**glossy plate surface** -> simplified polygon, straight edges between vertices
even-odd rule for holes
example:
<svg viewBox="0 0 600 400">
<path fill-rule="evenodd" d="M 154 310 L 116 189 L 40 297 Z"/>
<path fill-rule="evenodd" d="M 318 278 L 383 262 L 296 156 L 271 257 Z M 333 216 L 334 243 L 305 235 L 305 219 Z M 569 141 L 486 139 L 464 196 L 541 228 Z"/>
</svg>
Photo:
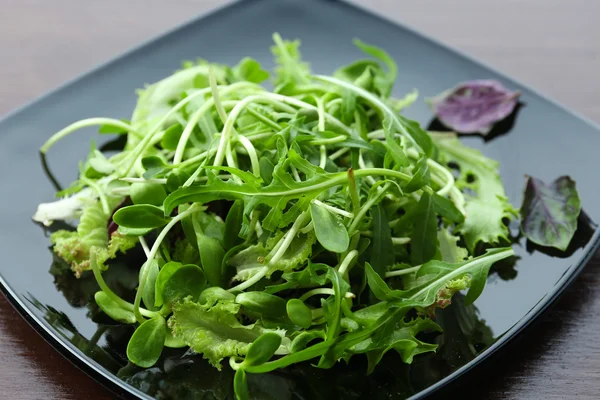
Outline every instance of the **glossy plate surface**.
<svg viewBox="0 0 600 400">
<path fill-rule="evenodd" d="M 550 181 L 563 174 L 575 178 L 585 212 L 575 239 L 567 252 L 550 254 L 523 241 L 513 246 L 519 257 L 515 265 L 504 265 L 491 274 L 485 290 L 472 309 L 464 306 L 458 300 L 438 317 L 445 333 L 436 339 L 441 345 L 437 354 L 418 357 L 411 367 L 402 365 L 398 356 L 387 356 L 374 374 L 365 378 L 365 364 L 359 361 L 329 370 L 301 367 L 250 379 L 250 391 L 258 398 L 286 399 L 357 398 L 367 395 L 376 398 L 424 397 L 452 381 L 502 347 L 547 307 L 581 270 L 597 246 L 598 233 L 592 221 L 600 221 L 600 185 L 594 163 L 600 143 L 598 128 L 510 79 L 409 30 L 383 20 L 342 2 L 309 0 L 247 0 L 190 23 L 90 73 L 0 121 L 0 181 L 2 185 L 0 247 L 4 258 L 0 266 L 0 285 L 22 314 L 61 352 L 93 376 L 120 394 L 148 398 L 232 398 L 230 371 L 217 372 L 199 357 L 169 351 L 157 367 L 145 371 L 126 366 L 124 352 L 131 328 L 107 325 L 92 301 L 97 284 L 91 279 L 76 280 L 53 259 L 46 232 L 30 221 L 38 203 L 51 200 L 56 192 L 41 166 L 38 149 L 48 136 L 77 119 L 95 116 L 129 118 L 136 100 L 135 89 L 173 73 L 183 60 L 201 57 L 215 62 L 233 64 L 245 56 L 255 57 L 269 69 L 273 66 L 269 49 L 273 32 L 302 40 L 302 54 L 316 73 L 328 73 L 362 55 L 351 43 L 355 37 L 386 49 L 399 63 L 399 78 L 394 92 L 398 97 L 416 87 L 425 99 L 461 81 L 482 78 L 499 80 L 509 88 L 522 90 L 523 107 L 485 143 L 479 136 L 463 139 L 499 162 L 507 193 L 514 206 L 520 204 L 526 173 Z M 70 137 L 51 150 L 47 162 L 63 185 L 76 178 L 77 162 L 86 155 L 93 129 Z M 136 271 L 125 266 L 127 259 L 111 268 L 107 278 L 124 293 L 135 287 Z M 409 108 L 406 114 L 428 126 L 432 114 L 422 100 Z"/>
</svg>

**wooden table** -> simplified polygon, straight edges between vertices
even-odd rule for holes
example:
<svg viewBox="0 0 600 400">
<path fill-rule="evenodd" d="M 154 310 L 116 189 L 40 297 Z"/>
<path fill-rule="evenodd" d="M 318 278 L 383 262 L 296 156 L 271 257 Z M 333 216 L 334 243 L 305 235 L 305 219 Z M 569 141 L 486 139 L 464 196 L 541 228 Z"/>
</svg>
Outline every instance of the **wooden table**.
<svg viewBox="0 0 600 400">
<path fill-rule="evenodd" d="M 600 26 L 597 22 L 600 2 L 588 0 L 469 0 L 439 1 L 359 0 L 358 2 L 395 20 L 401 21 L 485 61 L 510 75 L 539 89 L 590 118 L 600 123 Z M 138 43 L 220 4 L 218 0 L 105 0 L 98 2 L 75 0 L 1 0 L 0 8 L 0 115 L 30 100 L 70 78 L 124 51 Z M 477 379 L 461 397 L 500 399 L 561 399 L 573 397 L 595 399 L 600 396 L 600 255 L 596 255 L 581 276 L 552 309 L 506 354 Z M 0 399 L 109 399 L 113 396 L 55 352 L 13 309 L 0 295 Z"/>
</svg>

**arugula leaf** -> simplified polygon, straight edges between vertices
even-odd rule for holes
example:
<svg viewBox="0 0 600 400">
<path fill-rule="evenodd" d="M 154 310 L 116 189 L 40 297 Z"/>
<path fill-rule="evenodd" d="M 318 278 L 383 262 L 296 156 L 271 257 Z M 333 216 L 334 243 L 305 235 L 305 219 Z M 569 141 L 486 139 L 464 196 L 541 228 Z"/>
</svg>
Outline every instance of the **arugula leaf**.
<svg viewBox="0 0 600 400">
<path fill-rule="evenodd" d="M 411 238 L 411 263 L 414 265 L 420 265 L 425 263 L 434 257 L 437 247 L 437 218 L 433 208 L 432 196 L 424 192 L 413 211 L 412 217 L 413 223 L 413 234 Z"/>
<path fill-rule="evenodd" d="M 376 273 L 370 265 L 366 266 L 367 277 L 369 286 L 380 300 L 389 301 L 409 299 L 422 307 L 427 307 L 435 303 L 438 293 L 456 278 L 460 278 L 467 274 L 470 276 L 470 288 L 466 298 L 467 302 L 471 303 L 480 295 L 487 278 L 487 273 L 492 264 L 515 254 L 511 248 L 500 248 L 498 249 L 488 249 L 484 255 L 468 260 L 456 263 L 451 263 L 435 260 L 430 261 L 419 268 L 416 277 L 426 277 L 416 282 L 418 283 L 408 290 L 390 289 L 380 276 Z M 454 288 L 455 283 L 451 284 Z"/>
<path fill-rule="evenodd" d="M 371 243 L 371 265 L 376 272 L 381 276 L 384 276 L 385 269 L 394 263 L 394 258 L 393 247 L 389 225 L 383 206 L 379 205 L 372 208 L 373 224 L 374 237 Z"/>
<path fill-rule="evenodd" d="M 395 61 L 383 50 L 375 46 L 367 44 L 355 38 L 354 44 L 364 52 L 383 62 L 387 66 L 388 70 L 387 74 L 380 73 L 375 75 L 374 80 L 374 86 L 381 97 L 389 97 L 395 81 L 397 73 L 397 67 Z"/>
<path fill-rule="evenodd" d="M 414 356 L 428 352 L 435 352 L 437 348 L 437 344 L 429 344 L 415 338 L 415 336 L 420 333 L 426 331 L 441 331 L 441 328 L 429 318 L 417 318 L 406 323 L 403 319 L 396 326 L 390 325 L 386 325 L 384 330 L 380 330 L 374 335 L 368 339 L 357 344 L 350 349 L 350 352 L 358 354 L 363 353 L 367 353 L 368 365 L 367 374 L 372 373 L 375 367 L 389 350 L 395 350 L 400 356 L 404 362 L 408 364 L 412 363 Z"/>
</svg>

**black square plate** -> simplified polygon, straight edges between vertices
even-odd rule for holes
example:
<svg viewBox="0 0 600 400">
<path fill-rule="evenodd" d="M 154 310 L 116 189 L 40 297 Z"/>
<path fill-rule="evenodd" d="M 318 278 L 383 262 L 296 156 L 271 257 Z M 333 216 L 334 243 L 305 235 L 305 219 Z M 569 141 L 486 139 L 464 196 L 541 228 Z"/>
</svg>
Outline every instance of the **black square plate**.
<svg viewBox="0 0 600 400">
<path fill-rule="evenodd" d="M 181 353 L 168 353 L 157 367 L 143 372 L 127 367 L 124 352 L 130 329 L 106 325 L 90 318 L 89 305 L 96 283 L 85 279 L 75 282 L 69 274 L 62 274 L 53 263 L 48 238 L 30 221 L 38 203 L 53 199 L 54 189 L 40 165 L 38 149 L 48 136 L 73 121 L 95 115 L 126 118 L 136 102 L 135 89 L 173 73 L 182 60 L 199 57 L 222 63 L 234 63 L 244 56 L 252 56 L 269 68 L 273 66 L 269 49 L 273 31 L 287 38 L 301 38 L 303 55 L 317 73 L 328 73 L 360 56 L 351 41 L 355 37 L 386 49 L 400 64 L 396 96 L 418 87 L 422 97 L 432 96 L 460 81 L 480 78 L 497 79 L 509 88 L 521 90 L 524 106 L 510 132 L 499 135 L 487 143 L 480 138 L 468 138 L 468 144 L 499 161 L 508 196 L 513 204 L 520 204 L 525 173 L 550 181 L 566 173 L 576 180 L 586 218 L 581 218 L 578 233 L 568 252 L 550 255 L 523 242 L 514 246 L 519 258 L 516 265 L 492 274 L 485 291 L 472 309 L 457 302 L 440 316 L 445 332 L 438 339 L 441 345 L 436 355 L 418 357 L 410 368 L 397 358 L 387 357 L 375 374 L 365 378 L 364 364 L 355 362 L 329 370 L 300 368 L 251 380 L 251 392 L 262 398 L 284 399 L 357 398 L 367 394 L 373 398 L 420 398 L 457 379 L 506 344 L 546 308 L 576 276 L 596 249 L 598 234 L 590 220 L 600 221 L 600 185 L 595 167 L 600 138 L 598 128 L 544 97 L 488 68 L 414 32 L 339 1 L 295 0 L 244 0 L 185 25 L 105 65 L 34 102 L 0 122 L 0 180 L 2 187 L 0 222 L 1 286 L 14 305 L 53 346 L 91 375 L 119 393 L 144 398 L 231 398 L 231 374 L 214 370 L 199 358 L 181 357 Z M 94 132 L 90 130 L 65 139 L 49 156 L 47 161 L 61 181 L 70 182 Z M 409 108 L 407 115 L 427 125 L 432 116 L 423 101 Z"/>
</svg>

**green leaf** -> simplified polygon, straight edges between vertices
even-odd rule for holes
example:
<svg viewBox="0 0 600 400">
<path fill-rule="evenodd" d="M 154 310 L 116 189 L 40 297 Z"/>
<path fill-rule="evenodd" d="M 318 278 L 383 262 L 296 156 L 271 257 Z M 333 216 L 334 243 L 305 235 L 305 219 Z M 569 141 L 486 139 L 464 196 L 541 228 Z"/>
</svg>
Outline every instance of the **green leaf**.
<svg viewBox="0 0 600 400">
<path fill-rule="evenodd" d="M 117 232 L 121 235 L 126 236 L 131 236 L 136 238 L 140 236 L 144 236 L 151 232 L 154 228 L 130 228 L 122 226 L 118 226 Z"/>
<path fill-rule="evenodd" d="M 352 42 L 364 52 L 381 61 L 387 66 L 388 70 L 387 74 L 377 74 L 374 79 L 374 85 L 378 90 L 381 97 L 389 97 L 395 81 L 397 73 L 397 67 L 395 62 L 384 50 L 372 45 L 367 44 L 357 39 Z"/>
<path fill-rule="evenodd" d="M 514 255 L 514 251 L 509 248 L 501 248 L 497 249 L 490 249 L 484 255 L 462 262 L 451 264 L 434 260 L 424 265 L 418 271 L 417 276 L 424 276 L 430 274 L 434 274 L 436 278 L 420 289 L 413 297 L 420 299 L 428 298 L 435 288 L 441 289 L 440 282 L 441 284 L 445 279 L 447 284 L 451 279 L 459 278 L 463 273 L 468 273 L 471 277 L 470 288 L 465 298 L 465 304 L 469 304 L 475 301 L 481 293 L 486 282 L 488 273 L 491 266 L 497 261 Z"/>
<path fill-rule="evenodd" d="M 404 363 L 411 364 L 415 355 L 430 352 L 435 352 L 437 348 L 437 344 L 429 344 L 415 338 L 416 335 L 422 332 L 441 331 L 441 329 L 436 323 L 429 319 L 423 318 L 417 318 L 407 323 L 402 321 L 396 327 L 388 326 L 386 330 L 377 332 L 374 336 L 358 344 L 351 349 L 351 352 L 363 353 L 367 353 L 368 365 L 367 375 L 372 373 L 375 367 L 389 350 L 395 350 L 400 356 Z"/>
<path fill-rule="evenodd" d="M 314 330 L 310 331 L 302 331 L 295 337 L 290 346 L 290 353 L 298 352 L 305 349 L 308 343 L 316 339 L 325 339 L 327 334 L 322 330 Z"/>
<path fill-rule="evenodd" d="M 434 212 L 447 219 L 451 221 L 457 223 L 461 223 L 465 221 L 465 217 L 451 200 L 447 198 L 434 193 L 431 197 L 432 205 Z"/>
<path fill-rule="evenodd" d="M 408 119 L 400 115 L 396 115 L 396 117 L 403 125 L 409 134 L 417 144 L 423 151 L 426 157 L 431 158 L 434 152 L 435 147 L 432 139 L 428 132 L 421 128 L 420 124 L 416 121 Z"/>
<path fill-rule="evenodd" d="M 247 81 L 255 83 L 261 83 L 269 78 L 269 71 L 263 70 L 259 62 L 249 57 L 244 57 L 238 64 L 238 65 L 232 68 L 232 72 L 234 77 L 236 81 Z"/>
<path fill-rule="evenodd" d="M 262 179 L 266 184 L 270 184 L 272 180 L 274 168 L 275 167 L 273 163 L 266 157 L 265 158 L 264 156 L 260 158 L 259 163 L 260 171 L 260 175 Z"/>
<path fill-rule="evenodd" d="M 244 206 L 243 201 L 238 200 L 233 204 L 228 213 L 225 221 L 224 246 L 227 250 L 233 247 L 240 242 L 239 236 L 243 220 L 243 214 Z"/>
<path fill-rule="evenodd" d="M 416 165 L 416 169 L 410 181 L 402 188 L 403 192 L 407 193 L 411 193 L 422 188 L 424 186 L 429 185 L 430 179 L 430 174 L 428 165 L 427 158 L 423 157 L 418 160 Z"/>
<path fill-rule="evenodd" d="M 382 125 L 385 135 L 385 143 L 389 150 L 387 154 L 391 156 L 398 166 L 403 167 L 410 165 L 409 160 L 405 153 L 403 148 L 396 140 L 394 136 L 396 132 L 394 126 L 394 121 L 387 114 L 382 123 Z"/>
<path fill-rule="evenodd" d="M 372 88 L 372 75 L 381 70 L 380 66 L 376 61 L 368 59 L 364 59 L 355 61 L 345 66 L 341 67 L 334 72 L 334 76 L 347 81 L 352 82 L 356 85 L 370 91 Z M 345 98 L 347 93 L 353 93 L 349 91 L 344 93 L 342 97 Z"/>
<path fill-rule="evenodd" d="M 133 363 L 143 368 L 148 368 L 154 365 L 159 359 L 163 349 L 167 330 L 165 320 L 162 316 L 158 315 L 141 324 L 135 331 L 129 341 L 127 347 L 127 357 Z"/>
<path fill-rule="evenodd" d="M 101 175 L 108 175 L 115 171 L 115 167 L 99 150 L 94 150 L 88 159 L 88 163 L 91 168 L 96 172 Z M 85 174 L 85 176 L 93 179 L 96 176 L 92 173 L 90 177 L 90 171 L 88 170 Z"/>
<path fill-rule="evenodd" d="M 277 296 L 263 292 L 255 291 L 245 292 L 236 295 L 235 302 L 239 304 L 244 308 L 252 312 L 255 312 L 268 317 L 280 317 L 286 315 L 286 304 L 285 300 Z"/>
<path fill-rule="evenodd" d="M 343 123 L 348 125 L 351 124 L 354 118 L 354 113 L 356 108 L 357 100 L 356 95 L 352 92 L 348 90 L 343 91 L 342 99 L 341 114 L 342 118 L 341 119 Z M 352 81 L 354 79 L 349 79 Z"/>
<path fill-rule="evenodd" d="M 266 332 L 254 341 L 249 347 L 243 363 L 242 364 L 242 369 L 246 366 L 254 366 L 263 364 L 269 360 L 279 348 L 283 339 L 279 334 L 272 332 Z"/>
<path fill-rule="evenodd" d="M 301 300 L 293 298 L 287 301 L 286 308 L 287 314 L 290 320 L 297 325 L 307 330 L 312 324 L 312 312 Z"/>
<path fill-rule="evenodd" d="M 155 305 L 156 301 L 156 283 L 159 272 L 158 262 L 155 260 L 150 260 L 147 268 L 148 272 L 142 295 L 142 299 L 146 307 L 150 310 L 154 310 Z"/>
<path fill-rule="evenodd" d="M 521 230 L 528 239 L 539 245 L 553 247 L 563 251 L 567 249 L 577 229 L 577 220 L 581 210 L 581 206 L 575 183 L 569 176 L 561 176 L 549 185 L 538 179 L 532 177 L 528 177 L 521 209 Z"/>
<path fill-rule="evenodd" d="M 161 147 L 166 150 L 174 151 L 177 147 L 180 139 L 183 132 L 183 127 L 179 124 L 175 124 L 165 130 L 164 134 L 161 140 Z"/>
<path fill-rule="evenodd" d="M 159 207 L 148 204 L 137 204 L 139 205 L 126 206 L 116 211 L 113 217 L 114 222 L 121 226 L 128 228 L 151 229 L 162 227 L 170 221 L 170 218 L 165 217 L 164 211 Z"/>
<path fill-rule="evenodd" d="M 271 50 L 275 59 L 275 78 L 274 82 L 276 86 L 282 88 L 286 86 L 305 84 L 310 82 L 309 78 L 310 68 L 308 64 L 302 61 L 299 49 L 300 44 L 300 40 L 290 41 L 284 40 L 276 33 L 272 36 L 276 46 L 272 46 Z"/>
<path fill-rule="evenodd" d="M 135 205 L 142 204 L 148 204 L 156 206 L 161 206 L 163 202 L 167 195 L 163 185 L 149 183 L 145 183 L 137 182 L 139 183 L 134 183 L 130 186 L 129 193 L 132 201 Z"/>
<path fill-rule="evenodd" d="M 337 253 L 342 253 L 348 249 L 349 243 L 349 238 L 347 230 L 338 217 L 324 207 L 313 202 L 310 205 L 310 212 L 317 239 L 325 249 Z"/>
<path fill-rule="evenodd" d="M 146 170 L 161 169 L 162 169 L 168 166 L 167 165 L 163 159 L 157 156 L 149 156 L 142 158 L 142 165 Z"/>
<path fill-rule="evenodd" d="M 197 300 L 202 292 L 206 284 L 206 278 L 200 267 L 193 265 L 186 265 L 176 269 L 168 279 L 164 283 L 162 294 L 162 299 L 165 304 L 171 304 L 191 296 L 192 299 Z"/>
<path fill-rule="evenodd" d="M 174 348 L 182 348 L 187 347 L 186 343 L 182 340 L 173 336 L 170 330 L 171 329 L 167 329 L 167 332 L 164 345 L 165 347 Z"/>
<path fill-rule="evenodd" d="M 203 234 L 197 234 L 197 242 L 202 266 L 208 282 L 212 286 L 220 286 L 222 279 L 222 263 L 225 253 L 218 240 Z"/>
<path fill-rule="evenodd" d="M 456 263 L 448 263 L 443 261 L 433 260 L 423 265 L 417 272 L 417 278 L 419 278 L 413 286 L 406 290 L 391 290 L 380 276 L 376 273 L 370 265 L 365 266 L 369 286 L 379 300 L 390 301 L 405 301 L 409 300 L 422 307 L 428 307 L 434 304 L 440 292 L 455 280 L 466 275 L 470 275 L 470 289 L 466 296 L 470 302 L 474 301 L 481 292 L 490 267 L 496 262 L 514 255 L 514 251 L 510 248 L 501 248 L 497 249 L 489 249 L 486 254 L 472 259 Z"/>
<path fill-rule="evenodd" d="M 328 265 L 319 263 L 313 263 L 309 261 L 308 266 L 300 271 L 283 273 L 282 277 L 286 282 L 282 284 L 269 286 L 265 287 L 265 292 L 273 294 L 283 290 L 291 289 L 304 288 L 318 286 L 323 286 L 327 280 L 327 275 L 330 267 Z"/>
<path fill-rule="evenodd" d="M 103 291 L 99 291 L 95 293 L 94 298 L 96 303 L 104 313 L 108 315 L 112 319 L 118 322 L 129 324 L 134 324 L 136 320 L 135 316 L 132 311 L 126 310 L 122 308 L 122 307 Z"/>
<path fill-rule="evenodd" d="M 448 229 L 440 229 L 437 233 L 438 242 L 442 261 L 453 263 L 463 262 L 468 256 L 468 251 L 464 248 L 458 246 L 459 237 L 454 236 L 450 233 Z"/>
<path fill-rule="evenodd" d="M 369 288 L 370 288 L 376 298 L 383 301 L 388 300 L 395 299 L 396 297 L 391 295 L 391 291 L 383 279 L 375 270 L 368 261 L 365 265 L 365 271 L 367 276 Z"/>
<path fill-rule="evenodd" d="M 169 192 L 173 192 L 180 188 L 190 177 L 190 174 L 183 170 L 176 170 L 170 171 L 166 177 L 167 179 L 166 188 Z"/>
<path fill-rule="evenodd" d="M 243 369 L 239 369 L 235 372 L 234 379 L 234 391 L 236 400 L 249 400 L 250 398 L 248 388 L 247 380 L 245 371 Z"/>
<path fill-rule="evenodd" d="M 370 258 L 372 267 L 376 273 L 383 277 L 385 274 L 386 268 L 394 264 L 394 251 L 391 236 L 391 231 L 385 211 L 381 204 L 373 207 L 371 210 L 373 222 L 373 239 L 371 243 L 371 254 Z"/>
<path fill-rule="evenodd" d="M 183 267 L 183 264 L 174 261 L 170 261 L 162 266 L 156 279 L 155 284 L 155 306 L 158 307 L 164 303 L 163 294 L 165 284 L 170 278 L 179 268 Z"/>
<path fill-rule="evenodd" d="M 204 290 L 201 294 L 199 299 L 199 303 L 204 305 L 209 304 L 207 305 L 212 305 L 220 301 L 231 301 L 231 302 L 235 301 L 235 295 L 219 287 L 209 287 Z"/>
<path fill-rule="evenodd" d="M 437 218 L 433 208 L 432 196 L 426 193 L 423 193 L 413 212 L 412 221 L 413 219 L 413 233 L 411 237 L 411 264 L 416 265 L 423 264 L 432 259 L 435 255 L 437 247 Z"/>
</svg>

